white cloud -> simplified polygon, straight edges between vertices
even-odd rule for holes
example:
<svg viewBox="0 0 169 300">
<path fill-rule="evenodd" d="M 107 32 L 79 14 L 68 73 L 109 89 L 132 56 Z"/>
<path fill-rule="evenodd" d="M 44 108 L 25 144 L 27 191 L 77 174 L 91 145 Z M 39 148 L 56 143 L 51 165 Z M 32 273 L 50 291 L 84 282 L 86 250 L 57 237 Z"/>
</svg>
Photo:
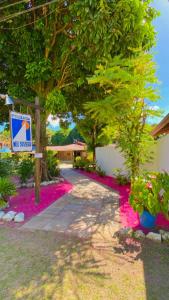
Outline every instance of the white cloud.
<svg viewBox="0 0 169 300">
<path fill-rule="evenodd" d="M 149 106 L 150 111 L 151 110 L 155 110 L 154 111 L 160 110 L 160 107 L 156 105 L 152 106 Z"/>
<path fill-rule="evenodd" d="M 57 116 L 49 115 L 48 120 L 49 124 L 53 126 L 54 127 L 59 126 L 60 122 L 60 120 Z"/>
</svg>

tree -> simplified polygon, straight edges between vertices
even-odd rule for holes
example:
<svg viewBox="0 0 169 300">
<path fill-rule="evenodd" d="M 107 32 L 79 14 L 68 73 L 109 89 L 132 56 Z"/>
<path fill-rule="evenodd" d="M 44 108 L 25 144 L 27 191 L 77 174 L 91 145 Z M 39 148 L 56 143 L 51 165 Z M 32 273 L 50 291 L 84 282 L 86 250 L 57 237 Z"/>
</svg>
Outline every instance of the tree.
<svg viewBox="0 0 169 300">
<path fill-rule="evenodd" d="M 150 7 L 150 1 L 133 0 L 129 1 L 118 0 L 114 1 L 102 0 L 68 1 L 60 0 L 47 2 L 42 0 L 31 0 L 32 8 L 28 10 L 24 3 L 20 3 L 16 0 L 9 6 L 3 3 L 3 8 L 0 19 L 0 62 L 1 68 L 0 72 L 5 84 L 5 91 L 14 96 L 22 98 L 32 102 L 37 94 L 40 99 L 40 104 L 43 111 L 41 114 L 41 140 L 42 152 L 47 144 L 46 129 L 46 121 L 49 113 L 61 115 L 71 111 L 75 115 L 83 112 L 83 104 L 89 97 L 89 92 L 92 101 L 96 93 L 96 89 L 87 85 L 86 77 L 93 73 L 98 62 L 104 57 L 113 56 L 119 54 L 130 56 L 132 52 L 132 48 L 142 47 L 146 50 L 150 48 L 154 43 L 154 37 L 155 33 L 152 25 L 152 21 L 157 14 L 155 10 Z M 42 165 L 43 173 L 43 177 L 47 179 L 45 156 Z"/>
<path fill-rule="evenodd" d="M 79 141 L 84 142 L 84 140 L 82 136 L 80 134 L 76 126 L 72 129 L 64 129 L 62 128 L 54 133 L 51 139 L 52 146 L 53 145 L 66 145 L 74 143 L 76 140 Z"/>
<path fill-rule="evenodd" d="M 73 144 L 75 141 L 85 142 L 85 141 L 82 135 L 80 134 L 78 129 L 77 126 L 73 128 L 69 133 L 65 139 L 63 143 L 63 145 Z"/>
<path fill-rule="evenodd" d="M 60 90 L 67 84 L 70 73 L 70 69 L 69 62 L 71 54 L 71 33 L 69 34 L 71 27 L 71 17 L 65 1 L 56 1 L 47 6 L 45 1 L 32 1 L 32 8 L 30 12 L 25 10 L 25 3 L 13 5 L 6 9 L 3 9 L 3 16 L 1 17 L 4 21 L 1 25 L 0 31 L 1 45 L 0 50 L 2 79 L 6 81 L 6 91 L 11 95 L 32 101 L 36 95 L 40 97 L 40 105 L 43 110 L 41 114 L 41 140 L 42 152 L 47 144 L 46 129 L 46 123 L 49 113 L 55 111 L 60 112 L 65 109 L 65 99 Z M 45 159 L 42 164 L 43 176 L 46 180 L 48 176 L 46 168 Z M 8 20 L 9 14 L 14 16 L 15 12 L 21 14 L 16 17 Z M 40 8 L 35 10 L 33 9 L 39 4 Z"/>
<path fill-rule="evenodd" d="M 48 141 L 47 145 L 52 145 L 52 138 L 55 133 L 55 131 L 50 128 L 47 128 L 47 137 Z"/>
<path fill-rule="evenodd" d="M 90 84 L 100 84 L 105 90 L 105 98 L 101 101 L 86 104 L 86 108 L 92 113 L 94 117 L 100 120 L 104 120 L 108 124 L 112 126 L 114 139 L 126 158 L 126 164 L 130 171 L 133 179 L 139 174 L 140 168 L 147 160 L 151 158 L 152 150 L 151 146 L 154 142 L 153 138 L 150 133 L 151 128 L 146 122 L 148 117 L 156 115 L 157 112 L 151 108 L 151 101 L 155 101 L 158 97 L 157 92 L 154 87 L 157 82 L 155 75 L 155 65 L 152 61 L 151 55 L 142 52 L 134 58 L 127 59 L 119 57 L 115 57 L 111 62 L 106 62 L 105 65 L 100 65 L 94 76 L 88 80 Z"/>
<path fill-rule="evenodd" d="M 61 129 L 55 132 L 52 137 L 51 140 L 52 145 L 63 145 L 65 140 L 67 137 L 70 131 L 70 129 L 62 129 L 61 127 Z"/>
<path fill-rule="evenodd" d="M 83 118 L 79 119 L 78 124 L 77 122 L 77 127 L 79 131 L 83 137 L 87 144 L 89 148 L 89 150 L 91 150 L 93 154 L 93 161 L 95 161 L 96 157 L 96 153 L 95 151 L 96 147 L 102 146 L 109 143 L 110 141 L 107 134 L 103 132 L 106 125 L 105 123 L 97 121 L 99 120 L 97 119 L 92 119 L 90 115 L 88 114 Z"/>
</svg>

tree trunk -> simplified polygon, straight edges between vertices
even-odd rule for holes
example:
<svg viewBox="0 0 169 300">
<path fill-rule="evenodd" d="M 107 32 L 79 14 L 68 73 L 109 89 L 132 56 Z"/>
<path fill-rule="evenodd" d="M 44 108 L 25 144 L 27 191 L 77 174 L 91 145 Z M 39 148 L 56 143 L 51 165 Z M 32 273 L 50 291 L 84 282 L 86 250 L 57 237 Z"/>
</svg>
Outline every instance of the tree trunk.
<svg viewBox="0 0 169 300">
<path fill-rule="evenodd" d="M 135 179 L 138 175 L 139 177 L 139 171 L 140 169 L 139 164 L 140 166 L 139 159 L 136 157 L 132 157 L 131 170 L 131 177 L 134 182 L 135 180 Z"/>
</svg>

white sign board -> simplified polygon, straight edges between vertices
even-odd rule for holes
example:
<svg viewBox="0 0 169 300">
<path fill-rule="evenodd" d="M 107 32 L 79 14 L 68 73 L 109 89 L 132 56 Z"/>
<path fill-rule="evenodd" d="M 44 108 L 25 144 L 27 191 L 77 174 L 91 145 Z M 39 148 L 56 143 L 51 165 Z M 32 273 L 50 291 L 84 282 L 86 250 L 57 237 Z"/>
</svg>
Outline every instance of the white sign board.
<svg viewBox="0 0 169 300">
<path fill-rule="evenodd" d="M 31 152 L 32 150 L 32 142 L 31 117 L 30 115 L 23 114 L 17 113 L 12 111 L 11 113 L 10 111 L 10 120 L 11 134 L 12 146 L 12 150 L 15 152 Z"/>
<path fill-rule="evenodd" d="M 34 157 L 37 158 L 43 158 L 43 154 L 41 153 L 35 153 Z"/>
</svg>

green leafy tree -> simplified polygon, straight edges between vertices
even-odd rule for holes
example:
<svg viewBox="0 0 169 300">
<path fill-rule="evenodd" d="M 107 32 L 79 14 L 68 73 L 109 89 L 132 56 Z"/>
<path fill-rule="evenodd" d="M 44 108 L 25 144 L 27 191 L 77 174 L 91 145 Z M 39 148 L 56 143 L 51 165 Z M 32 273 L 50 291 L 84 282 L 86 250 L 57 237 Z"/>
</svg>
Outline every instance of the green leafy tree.
<svg viewBox="0 0 169 300">
<path fill-rule="evenodd" d="M 52 138 L 55 133 L 55 131 L 49 128 L 47 128 L 47 136 L 48 142 L 47 143 L 48 145 L 52 145 Z"/>
<path fill-rule="evenodd" d="M 95 99 L 96 88 L 88 86 L 86 77 L 93 73 L 99 61 L 104 57 L 113 56 L 119 54 L 130 56 L 132 53 L 132 48 L 137 48 L 141 47 L 145 50 L 150 49 L 154 44 L 154 37 L 155 33 L 151 22 L 158 13 L 150 5 L 150 1 L 130 0 L 132 1 L 117 0 L 113 1 L 103 0 L 67 1 L 61 0 L 46 2 L 42 0 L 36 0 L 32 1 L 32 9 L 26 11 L 24 2 L 17 4 L 18 1 L 15 0 L 12 6 L 5 7 L 5 2 L 1 5 L 0 30 L 0 65 L 1 83 L 5 82 L 3 90 L 14 96 L 22 98 L 32 102 L 37 94 L 40 99 L 40 104 L 43 110 L 41 114 L 41 140 L 42 152 L 45 148 L 47 143 L 46 130 L 46 121 L 49 113 L 56 114 L 64 114 L 70 111 L 75 115 L 83 112 L 83 104 L 90 96 L 90 100 Z M 43 178 L 48 178 L 45 160 L 42 162 Z M 38 5 L 39 9 L 35 9 Z"/>
<path fill-rule="evenodd" d="M 151 55 L 143 53 L 138 54 L 135 58 L 127 59 L 119 57 L 115 57 L 111 62 L 106 62 L 105 65 L 100 65 L 94 76 L 88 80 L 90 84 L 100 84 L 105 90 L 105 98 L 101 101 L 86 104 L 86 108 L 93 114 L 94 118 L 107 122 L 112 128 L 114 139 L 126 158 L 126 164 L 130 171 L 133 179 L 139 174 L 140 166 L 150 159 L 152 155 L 152 146 L 154 142 L 153 138 L 150 133 L 151 128 L 146 121 L 148 117 L 151 117 L 159 113 L 151 108 L 151 101 L 154 101 L 158 99 L 158 95 L 154 87 L 157 82 L 155 75 L 155 65 L 152 61 Z"/>
<path fill-rule="evenodd" d="M 67 137 L 70 131 L 70 129 L 62 129 L 61 127 L 61 129 L 55 132 L 52 137 L 51 140 L 52 145 L 63 145 L 65 140 Z"/>
<path fill-rule="evenodd" d="M 65 139 L 63 143 L 65 145 L 72 144 L 76 141 L 85 142 L 84 138 L 82 136 L 79 132 L 78 128 L 76 127 L 74 127 L 69 133 Z"/>
<path fill-rule="evenodd" d="M 92 119 L 90 115 L 88 113 L 83 119 L 79 119 L 77 126 L 78 130 L 83 137 L 87 144 L 89 148 L 89 150 L 91 150 L 93 154 L 93 160 L 94 162 L 96 158 L 96 154 L 95 151 L 96 147 L 102 146 L 109 143 L 110 141 L 109 136 L 108 138 L 107 132 L 104 132 L 104 129 L 106 124 L 102 122 L 99 122 L 98 119 Z"/>
<path fill-rule="evenodd" d="M 66 145 L 74 143 L 77 140 L 83 142 L 84 142 L 84 140 L 82 136 L 80 134 L 76 126 L 72 129 L 64 129 L 62 128 L 54 133 L 51 139 L 52 146 L 53 145 Z"/>
</svg>

